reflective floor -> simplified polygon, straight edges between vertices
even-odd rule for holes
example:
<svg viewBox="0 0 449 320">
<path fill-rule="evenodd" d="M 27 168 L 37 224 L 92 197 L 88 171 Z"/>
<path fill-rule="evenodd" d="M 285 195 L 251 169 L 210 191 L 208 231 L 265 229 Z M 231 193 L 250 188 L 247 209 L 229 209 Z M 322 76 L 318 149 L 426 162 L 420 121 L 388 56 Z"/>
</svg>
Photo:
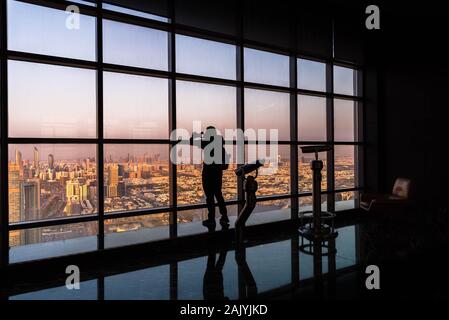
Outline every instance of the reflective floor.
<svg viewBox="0 0 449 320">
<path fill-rule="evenodd" d="M 382 285 L 385 289 L 380 297 L 417 297 L 424 296 L 447 297 L 445 288 L 449 281 L 449 269 L 442 253 L 435 255 L 433 249 L 447 246 L 447 230 L 430 232 L 425 229 L 416 228 L 407 220 L 381 219 L 373 221 L 359 222 L 337 228 L 338 234 L 334 244 L 325 243 L 336 248 L 335 254 L 321 256 L 306 254 L 300 250 L 303 240 L 297 232 L 266 236 L 247 242 L 244 249 L 236 250 L 228 239 L 224 239 L 220 245 L 211 244 L 205 253 L 176 257 L 169 264 L 143 263 L 128 265 L 122 263 L 115 269 L 97 270 L 80 283 L 80 290 L 67 290 L 64 278 L 52 283 L 11 288 L 6 298 L 13 300 L 70 300 L 74 299 L 95 300 L 228 300 L 233 300 L 250 298 L 289 299 L 317 297 L 322 298 L 350 299 L 374 296 L 363 288 L 366 277 L 364 266 L 375 263 L 383 267 Z M 430 278 L 417 277 L 416 271 L 420 276 L 425 275 Z"/>
</svg>

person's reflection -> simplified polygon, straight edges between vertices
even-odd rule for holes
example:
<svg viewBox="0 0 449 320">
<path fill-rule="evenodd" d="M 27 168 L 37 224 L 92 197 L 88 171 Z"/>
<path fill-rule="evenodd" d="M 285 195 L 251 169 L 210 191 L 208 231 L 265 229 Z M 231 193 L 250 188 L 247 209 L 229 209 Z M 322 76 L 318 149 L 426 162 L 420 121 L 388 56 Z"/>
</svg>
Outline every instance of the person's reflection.
<svg viewBox="0 0 449 320">
<path fill-rule="evenodd" d="M 235 258 L 238 266 L 239 278 L 238 276 L 239 284 L 239 299 L 248 299 L 252 298 L 256 296 L 258 291 L 256 283 L 248 264 L 246 260 L 246 248 L 242 247 L 237 247 L 235 253 L 236 251 Z"/>
<path fill-rule="evenodd" d="M 228 248 L 224 247 L 219 250 L 211 249 L 209 251 L 207 263 L 207 267 L 204 275 L 203 282 L 203 296 L 205 300 L 228 300 L 228 297 L 225 297 L 224 293 L 223 274 L 223 269 L 226 259 L 227 253 L 227 249 Z M 217 250 L 219 254 L 217 261 Z"/>
</svg>

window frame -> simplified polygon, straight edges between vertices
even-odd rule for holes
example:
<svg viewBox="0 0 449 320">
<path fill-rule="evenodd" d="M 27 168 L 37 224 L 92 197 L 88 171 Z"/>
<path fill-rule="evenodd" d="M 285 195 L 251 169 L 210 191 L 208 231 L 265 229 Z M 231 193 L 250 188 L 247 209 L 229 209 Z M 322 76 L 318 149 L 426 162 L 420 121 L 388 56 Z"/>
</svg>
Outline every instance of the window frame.
<svg viewBox="0 0 449 320">
<path fill-rule="evenodd" d="M 246 88 L 290 93 L 290 140 L 277 142 L 277 144 L 290 146 L 290 194 L 261 198 L 257 201 L 291 199 L 291 221 L 298 218 L 298 198 L 311 196 L 311 192 L 300 193 L 298 189 L 298 146 L 303 145 L 326 144 L 331 146 L 342 145 L 358 146 L 355 156 L 355 188 L 339 190 L 335 190 L 334 151 L 327 151 L 327 190 L 322 190 L 322 194 L 328 197 L 328 211 L 335 212 L 335 193 L 352 192 L 356 194 L 363 190 L 363 151 L 364 147 L 363 130 L 364 115 L 363 110 L 364 96 L 362 90 L 363 65 L 341 61 L 334 58 L 324 58 L 319 56 L 305 55 L 295 50 L 282 48 L 245 39 L 242 27 L 237 37 L 177 24 L 172 9 L 167 22 L 158 21 L 103 9 L 101 0 L 96 0 L 96 7 L 81 4 L 77 4 L 84 14 L 96 17 L 96 61 L 89 61 L 7 50 L 7 22 L 6 1 L 1 1 L 0 14 L 0 55 L 1 143 L 1 162 L 3 168 L 8 168 L 8 145 L 13 144 L 95 144 L 97 148 L 97 178 L 101 185 L 104 180 L 104 146 L 108 144 L 175 144 L 168 139 L 105 139 L 103 120 L 103 72 L 115 72 L 164 78 L 169 80 L 169 131 L 176 129 L 176 84 L 178 80 L 224 85 L 235 87 L 237 92 L 235 127 L 244 129 L 244 93 Z M 8 133 L 8 70 L 7 65 L 9 60 L 22 61 L 97 70 L 97 137 L 90 139 L 66 138 L 9 138 Z M 104 188 L 98 188 L 98 203 L 97 214 L 48 220 L 9 223 L 8 204 L 8 170 L 1 170 L 1 204 L 2 212 L 0 224 L 0 266 L 9 265 L 9 231 L 86 222 L 98 222 L 98 250 L 104 250 L 104 220 L 154 214 L 166 212 L 170 212 L 169 239 L 177 239 L 177 211 L 205 208 L 205 204 L 186 205 L 181 207 L 177 205 L 176 165 L 169 163 L 170 199 L 169 206 L 145 210 L 117 212 L 104 214 Z M 164 71 L 127 66 L 109 64 L 103 62 L 103 19 L 111 20 L 166 31 L 168 35 L 168 70 Z M 186 74 L 176 73 L 176 34 L 191 36 L 235 45 L 237 78 L 233 80 Z M 289 69 L 290 87 L 244 82 L 244 48 L 249 48 L 288 55 L 290 64 Z M 298 141 L 298 94 L 326 98 L 327 141 Z M 356 103 L 355 126 L 358 138 L 354 141 L 334 141 L 334 99 L 346 99 Z M 326 92 L 298 89 L 298 58 L 323 62 L 326 66 Z M 357 76 L 355 83 L 358 92 L 353 96 L 333 93 L 333 71 L 334 65 L 355 69 Z M 67 3 L 41 0 L 18 0 L 27 3 L 36 4 L 40 6 L 65 10 Z M 237 184 L 237 200 L 227 201 L 227 205 L 238 205 L 239 211 L 244 205 L 243 181 L 240 177 Z M 240 25 L 242 21 L 235 21 Z"/>
</svg>

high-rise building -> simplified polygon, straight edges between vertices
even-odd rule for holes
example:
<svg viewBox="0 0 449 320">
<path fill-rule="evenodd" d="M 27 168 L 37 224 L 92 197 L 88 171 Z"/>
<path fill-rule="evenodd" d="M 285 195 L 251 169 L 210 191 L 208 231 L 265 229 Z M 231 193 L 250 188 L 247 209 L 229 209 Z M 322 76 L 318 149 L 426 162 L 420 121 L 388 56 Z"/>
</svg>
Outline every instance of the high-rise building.
<svg viewBox="0 0 449 320">
<path fill-rule="evenodd" d="M 9 220 L 12 222 L 18 222 L 20 219 L 20 168 L 18 164 L 14 163 L 9 163 L 8 167 L 8 171 L 9 199 Z"/>
<path fill-rule="evenodd" d="M 18 150 L 16 150 L 15 155 L 15 161 L 16 165 L 18 165 L 20 169 L 20 175 L 23 176 L 23 162 L 22 153 Z"/>
<path fill-rule="evenodd" d="M 54 169 L 54 156 L 51 154 L 49 154 L 48 157 L 48 163 L 49 169 Z"/>
<path fill-rule="evenodd" d="M 40 158 L 39 151 L 36 146 L 35 148 L 34 146 L 34 166 L 35 168 L 39 168 L 39 164 Z"/>
<path fill-rule="evenodd" d="M 21 183 L 20 191 L 20 217 L 22 221 L 31 221 L 40 219 L 40 183 L 38 179 L 32 179 L 25 182 Z M 30 229 L 22 231 L 21 240 L 22 244 L 31 244 L 40 242 L 40 229 Z"/>
<path fill-rule="evenodd" d="M 79 199 L 80 186 L 79 181 L 67 181 L 66 184 L 66 196 L 68 201 L 71 201 L 75 199 Z"/>
<path fill-rule="evenodd" d="M 114 164 L 113 164 L 109 166 L 108 171 L 108 193 L 109 197 L 117 197 L 118 195 L 118 180 L 119 182 L 118 175 L 119 177 L 118 170 L 118 165 Z"/>
</svg>

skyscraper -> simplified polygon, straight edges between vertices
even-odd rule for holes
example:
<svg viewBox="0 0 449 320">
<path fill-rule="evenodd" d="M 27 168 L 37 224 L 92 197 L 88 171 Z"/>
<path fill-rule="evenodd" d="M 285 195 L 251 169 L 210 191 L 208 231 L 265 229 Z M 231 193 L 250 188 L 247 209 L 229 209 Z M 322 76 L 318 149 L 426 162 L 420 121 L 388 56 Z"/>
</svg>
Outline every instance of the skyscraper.
<svg viewBox="0 0 449 320">
<path fill-rule="evenodd" d="M 39 168 L 39 162 L 40 158 L 38 149 L 36 148 L 38 147 L 34 147 L 34 166 L 35 168 Z"/>
<path fill-rule="evenodd" d="M 33 179 L 26 182 L 21 183 L 20 202 L 20 217 L 22 221 L 31 221 L 40 219 L 40 183 L 38 179 Z M 28 230 L 22 231 L 22 238 L 21 240 L 22 244 L 31 244 L 40 242 L 40 229 L 30 229 Z"/>
<path fill-rule="evenodd" d="M 48 161 L 49 169 L 52 169 L 50 170 L 54 169 L 54 156 L 51 154 L 49 154 L 48 157 Z"/>
<path fill-rule="evenodd" d="M 109 197 L 117 197 L 118 193 L 118 180 L 119 182 L 118 175 L 118 165 L 114 164 L 113 164 L 109 166 L 108 171 L 108 193 Z"/>
<path fill-rule="evenodd" d="M 16 150 L 15 155 L 15 160 L 16 165 L 18 165 L 20 170 L 20 174 L 23 175 L 23 164 L 22 153 L 18 150 Z"/>
<path fill-rule="evenodd" d="M 9 163 L 9 169 L 8 167 L 9 172 L 8 176 L 9 194 L 9 218 L 11 222 L 18 222 L 20 218 L 20 168 L 18 164 L 14 163 Z"/>
</svg>

